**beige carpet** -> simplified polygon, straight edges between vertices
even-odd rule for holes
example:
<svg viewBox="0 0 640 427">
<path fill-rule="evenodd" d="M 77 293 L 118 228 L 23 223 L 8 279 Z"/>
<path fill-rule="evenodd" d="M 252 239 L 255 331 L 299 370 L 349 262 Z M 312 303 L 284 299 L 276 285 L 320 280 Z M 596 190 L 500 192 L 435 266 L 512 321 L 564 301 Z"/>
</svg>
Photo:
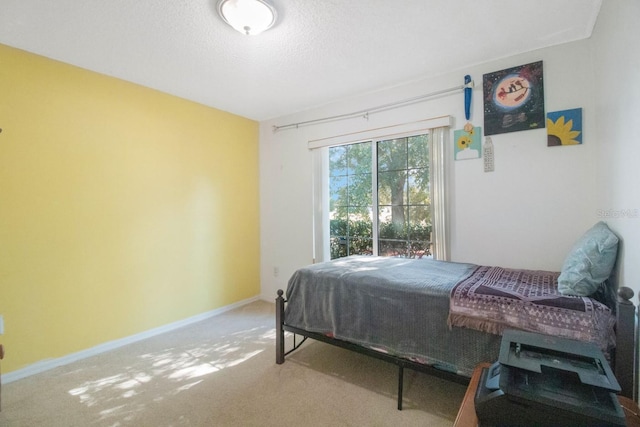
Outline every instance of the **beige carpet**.
<svg viewBox="0 0 640 427">
<path fill-rule="evenodd" d="M 17 381 L 2 386 L 2 408 L 0 426 L 303 426 L 452 426 L 466 387 L 405 369 L 404 410 L 396 410 L 397 370 L 395 366 L 323 343 L 308 341 L 302 348 L 288 356 L 284 365 L 275 365 L 274 304 L 259 301 L 201 322 L 112 351 Z"/>
</svg>

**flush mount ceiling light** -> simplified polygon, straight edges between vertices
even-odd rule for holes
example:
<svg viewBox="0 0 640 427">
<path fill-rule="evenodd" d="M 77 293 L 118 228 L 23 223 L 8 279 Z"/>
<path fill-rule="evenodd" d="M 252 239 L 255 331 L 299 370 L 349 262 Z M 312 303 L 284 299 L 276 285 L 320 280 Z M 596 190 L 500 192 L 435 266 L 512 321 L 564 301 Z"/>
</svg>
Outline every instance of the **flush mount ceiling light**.
<svg viewBox="0 0 640 427">
<path fill-rule="evenodd" d="M 277 14 L 275 8 L 266 0 L 220 0 L 218 4 L 218 12 L 225 22 L 238 31 L 247 35 L 256 35 L 268 29 L 274 25 Z"/>
</svg>

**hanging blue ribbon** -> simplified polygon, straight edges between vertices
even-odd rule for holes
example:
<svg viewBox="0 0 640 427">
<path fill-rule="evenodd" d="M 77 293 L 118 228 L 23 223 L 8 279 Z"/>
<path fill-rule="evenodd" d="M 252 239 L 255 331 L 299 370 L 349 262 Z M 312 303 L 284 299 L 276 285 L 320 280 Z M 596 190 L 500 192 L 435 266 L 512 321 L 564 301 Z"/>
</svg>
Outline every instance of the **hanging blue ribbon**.
<svg viewBox="0 0 640 427">
<path fill-rule="evenodd" d="M 471 98 L 472 96 L 472 88 L 470 87 L 465 87 L 464 89 L 465 101 L 465 116 L 467 121 L 471 120 L 470 119 Z M 471 76 L 469 75 L 465 75 L 464 80 L 465 85 L 468 85 L 471 81 Z"/>
</svg>

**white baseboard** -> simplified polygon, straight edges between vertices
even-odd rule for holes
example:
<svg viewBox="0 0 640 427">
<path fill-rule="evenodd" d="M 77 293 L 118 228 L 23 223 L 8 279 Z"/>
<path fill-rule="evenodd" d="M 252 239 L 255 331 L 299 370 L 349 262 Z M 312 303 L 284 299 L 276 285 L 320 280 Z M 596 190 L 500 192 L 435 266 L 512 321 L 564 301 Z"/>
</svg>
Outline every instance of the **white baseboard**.
<svg viewBox="0 0 640 427">
<path fill-rule="evenodd" d="M 164 333 L 219 315 L 223 313 L 259 300 L 259 295 L 239 302 L 162 326 L 143 332 L 116 340 L 107 342 L 85 350 L 74 353 L 58 358 L 40 361 L 21 369 L 2 375 L 2 382 L 6 384 L 15 381 L 61 366 L 103 353 L 130 344 Z"/>
</svg>

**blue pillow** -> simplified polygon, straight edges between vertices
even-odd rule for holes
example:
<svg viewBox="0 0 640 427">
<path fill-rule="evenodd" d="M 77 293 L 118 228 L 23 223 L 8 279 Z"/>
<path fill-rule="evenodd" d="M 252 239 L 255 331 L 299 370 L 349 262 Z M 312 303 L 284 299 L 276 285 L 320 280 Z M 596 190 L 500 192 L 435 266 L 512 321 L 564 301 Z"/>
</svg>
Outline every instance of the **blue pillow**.
<svg viewBox="0 0 640 427">
<path fill-rule="evenodd" d="M 608 279 L 615 264 L 619 239 L 608 227 L 604 222 L 600 221 L 591 228 L 578 240 L 565 260 L 560 274 L 558 278 L 558 288 L 560 293 L 564 295 L 588 296 L 594 293 L 602 282 Z"/>
</svg>

